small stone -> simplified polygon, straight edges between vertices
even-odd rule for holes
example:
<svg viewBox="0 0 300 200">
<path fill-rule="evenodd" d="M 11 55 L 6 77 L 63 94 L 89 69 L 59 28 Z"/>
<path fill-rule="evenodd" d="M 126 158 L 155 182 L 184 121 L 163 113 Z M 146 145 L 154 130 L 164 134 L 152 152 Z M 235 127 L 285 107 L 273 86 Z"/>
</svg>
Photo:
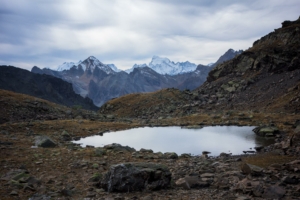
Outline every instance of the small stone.
<svg viewBox="0 0 300 200">
<path fill-rule="evenodd" d="M 242 163 L 241 169 L 244 174 L 250 174 L 256 176 L 262 175 L 263 170 L 264 169 L 257 166 L 245 163 L 243 165 Z"/>
<path fill-rule="evenodd" d="M 178 157 L 178 155 L 174 152 L 168 152 L 164 153 L 164 156 L 168 159 L 177 159 Z"/>
<path fill-rule="evenodd" d="M 186 176 L 185 178 L 181 178 L 175 182 L 176 186 L 180 187 L 185 189 L 198 188 L 208 187 L 209 185 L 209 183 L 205 182 L 200 180 L 199 177 L 195 176 Z"/>
<path fill-rule="evenodd" d="M 14 190 L 9 194 L 12 196 L 18 196 L 18 192 Z"/>
<path fill-rule="evenodd" d="M 141 147 L 140 152 L 147 153 L 153 153 L 153 150 L 149 149 L 146 149 L 142 148 Z"/>
</svg>

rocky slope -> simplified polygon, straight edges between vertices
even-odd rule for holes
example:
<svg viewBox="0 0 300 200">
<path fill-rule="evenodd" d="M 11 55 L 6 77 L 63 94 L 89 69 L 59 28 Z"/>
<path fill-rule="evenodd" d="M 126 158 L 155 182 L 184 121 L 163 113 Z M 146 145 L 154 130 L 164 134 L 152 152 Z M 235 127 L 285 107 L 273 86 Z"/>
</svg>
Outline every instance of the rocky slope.
<svg viewBox="0 0 300 200">
<path fill-rule="evenodd" d="M 171 116 L 174 114 L 166 112 L 171 107 L 176 107 L 177 113 L 190 114 L 201 112 L 207 110 L 242 110 L 263 111 L 299 113 L 300 109 L 300 47 L 300 24 L 299 19 L 293 22 L 284 22 L 282 27 L 256 41 L 251 48 L 228 61 L 218 65 L 210 71 L 206 82 L 198 88 L 187 94 L 185 100 L 178 105 L 171 101 L 166 105 L 164 109 L 160 109 L 156 115 L 160 115 L 166 117 Z M 100 110 L 104 113 L 123 113 L 125 109 L 132 109 L 121 104 L 129 97 L 125 97 L 119 99 L 108 102 L 110 109 L 105 104 Z M 148 109 L 149 113 L 154 112 L 154 108 L 162 103 L 162 101 L 152 102 L 152 110 Z M 159 97 L 160 92 L 149 94 L 148 99 Z M 146 100 L 132 100 L 137 104 L 144 105 Z M 143 113 L 146 108 L 137 108 L 136 113 Z M 164 91 L 171 93 L 174 91 Z M 182 91 L 180 95 L 185 94 Z M 178 95 L 178 99 L 182 98 Z"/>
<path fill-rule="evenodd" d="M 218 107 L 241 109 L 245 109 L 262 110 L 283 111 L 296 112 L 300 111 L 299 103 L 300 93 L 299 89 L 300 65 L 300 19 L 293 22 L 284 22 L 282 27 L 256 41 L 251 48 L 241 54 L 233 59 L 217 66 L 210 72 L 206 83 L 195 91 L 200 95 L 203 94 L 208 95 L 208 98 L 212 105 L 218 104 Z"/>
<path fill-rule="evenodd" d="M 0 89 L 3 89 L 25 94 L 48 100 L 52 102 L 64 105 L 71 107 L 74 106 L 78 106 L 90 110 L 96 110 L 98 109 L 89 98 L 84 98 L 74 92 L 71 84 L 64 81 L 58 78 L 52 76 L 33 73 L 22 69 L 10 66 L 0 66 Z"/>
<path fill-rule="evenodd" d="M 243 50 L 240 50 L 236 51 L 232 49 L 230 49 L 226 52 L 224 52 L 226 53 L 222 55 L 216 62 L 211 65 L 211 67 L 213 67 L 217 66 L 217 65 L 232 59 L 243 52 Z"/>
</svg>

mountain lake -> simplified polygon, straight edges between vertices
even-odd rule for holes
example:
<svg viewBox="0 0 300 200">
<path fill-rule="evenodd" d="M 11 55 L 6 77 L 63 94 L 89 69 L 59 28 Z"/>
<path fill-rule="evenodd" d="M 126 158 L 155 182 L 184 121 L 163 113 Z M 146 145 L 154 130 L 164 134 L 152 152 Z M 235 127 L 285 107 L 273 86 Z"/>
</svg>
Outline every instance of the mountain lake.
<svg viewBox="0 0 300 200">
<path fill-rule="evenodd" d="M 183 153 L 188 153 L 192 155 L 201 155 L 203 150 L 211 152 L 210 156 L 217 156 L 221 153 L 231 153 L 234 155 L 243 154 L 243 151 L 255 151 L 254 147 L 261 146 L 266 146 L 274 143 L 274 138 L 268 138 L 256 136 L 252 130 L 256 127 L 254 126 L 209 126 L 197 129 L 190 129 L 182 127 L 149 127 L 137 128 L 114 132 L 107 132 L 102 135 L 104 136 L 97 135 L 84 138 L 72 142 L 79 144 L 84 147 L 87 145 L 98 147 L 102 147 L 109 144 L 116 143 L 126 146 L 132 147 L 139 151 L 142 148 L 147 149 L 151 149 L 155 152 L 175 152 L 179 155 Z"/>
</svg>

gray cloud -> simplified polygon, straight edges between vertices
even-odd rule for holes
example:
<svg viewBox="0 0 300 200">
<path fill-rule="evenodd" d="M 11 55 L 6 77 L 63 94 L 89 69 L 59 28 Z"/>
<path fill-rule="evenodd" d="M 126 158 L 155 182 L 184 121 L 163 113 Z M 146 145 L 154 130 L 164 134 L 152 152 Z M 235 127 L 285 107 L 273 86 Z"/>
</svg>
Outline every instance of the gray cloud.
<svg viewBox="0 0 300 200">
<path fill-rule="evenodd" d="M 93 55 L 105 63 L 113 63 L 123 69 L 131 67 L 135 63 L 149 63 L 153 55 L 165 56 L 175 61 L 189 61 L 199 64 L 206 64 L 214 61 L 229 48 L 240 49 L 246 49 L 251 46 L 253 42 L 268 33 L 279 27 L 281 22 L 285 20 L 296 20 L 299 16 L 300 1 L 296 0 L 271 0 L 261 1 L 257 0 L 251 1 L 226 0 L 222 1 L 210 0 L 199 1 L 193 0 L 112 0 L 108 1 L 100 0 L 24 0 L 20 1 L 14 0 L 0 0 L 0 64 L 8 64 L 28 69 L 35 65 L 54 68 L 66 61 L 77 61 Z"/>
</svg>

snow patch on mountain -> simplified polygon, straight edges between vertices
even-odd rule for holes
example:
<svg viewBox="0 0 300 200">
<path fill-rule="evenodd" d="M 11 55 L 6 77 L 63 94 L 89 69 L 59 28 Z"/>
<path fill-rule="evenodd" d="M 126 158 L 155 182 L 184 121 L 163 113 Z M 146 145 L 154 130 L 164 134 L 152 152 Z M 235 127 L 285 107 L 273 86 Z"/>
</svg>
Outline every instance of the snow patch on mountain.
<svg viewBox="0 0 300 200">
<path fill-rule="evenodd" d="M 72 68 L 74 66 L 78 67 L 78 65 L 82 62 L 80 59 L 80 61 L 76 63 L 72 62 L 65 62 L 61 65 L 58 66 L 56 70 L 57 71 L 61 71 L 68 70 Z"/>
<path fill-rule="evenodd" d="M 118 72 L 123 71 L 119 69 L 113 64 L 105 64 L 108 66 L 113 70 L 116 72 Z"/>
<path fill-rule="evenodd" d="M 130 73 L 136 68 L 140 68 L 147 67 L 147 64 L 134 64 L 132 68 L 125 70 L 125 72 L 129 74 Z"/>
<path fill-rule="evenodd" d="M 189 72 L 196 70 L 197 66 L 197 65 L 188 61 L 184 62 L 179 62 L 175 63 L 167 58 L 165 58 L 157 56 L 153 56 L 153 57 L 149 65 L 145 64 L 134 64 L 132 68 L 125 70 L 128 74 L 130 73 L 136 68 L 148 67 L 152 69 L 158 73 L 164 75 L 166 74 L 173 75 Z"/>
</svg>

